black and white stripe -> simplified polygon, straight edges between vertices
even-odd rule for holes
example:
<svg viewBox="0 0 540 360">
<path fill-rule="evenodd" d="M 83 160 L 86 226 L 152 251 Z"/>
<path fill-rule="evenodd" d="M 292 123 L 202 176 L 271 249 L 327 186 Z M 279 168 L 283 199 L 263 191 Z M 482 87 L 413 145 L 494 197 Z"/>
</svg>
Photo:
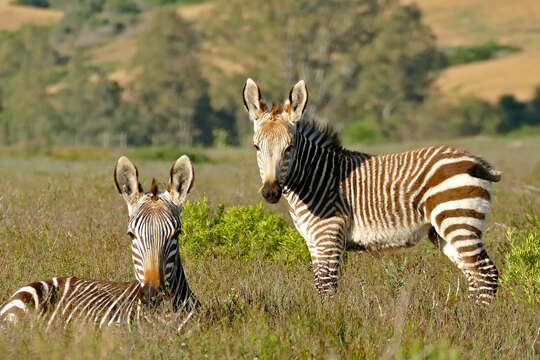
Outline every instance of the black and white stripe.
<svg viewBox="0 0 540 360">
<path fill-rule="evenodd" d="M 254 143 L 257 150 L 257 160 L 263 184 L 261 192 L 264 198 L 273 203 L 278 201 L 282 193 L 287 200 L 291 216 L 296 227 L 306 241 L 311 255 L 317 289 L 323 294 L 337 287 L 338 269 L 344 249 L 377 250 L 414 245 L 427 235 L 457 267 L 463 271 L 469 282 L 469 289 L 479 302 L 488 303 L 497 290 L 498 272 L 486 253 L 481 237 L 491 202 L 493 182 L 499 181 L 501 174 L 480 158 L 447 146 L 434 146 L 398 154 L 375 156 L 343 149 L 334 133 L 301 118 L 307 102 L 307 91 L 302 80 L 293 87 L 287 101 L 283 106 L 274 104 L 271 111 L 267 112 L 258 87 L 252 80 L 248 80 L 244 92 L 244 102 L 254 124 Z"/>
<path fill-rule="evenodd" d="M 126 200 L 130 217 L 128 225 L 128 232 L 132 238 L 132 252 L 136 281 L 128 282 L 117 282 L 79 279 L 75 277 L 57 277 L 28 284 L 17 290 L 5 304 L 0 307 L 0 321 L 16 322 L 28 315 L 34 315 L 49 328 L 55 323 L 69 324 L 75 321 L 81 321 L 95 323 L 100 327 L 124 323 L 129 326 L 142 320 L 152 321 L 157 305 L 186 313 L 184 321 L 190 318 L 199 303 L 189 287 L 181 262 L 178 250 L 178 237 L 181 227 L 179 217 L 182 205 L 192 184 L 193 172 L 189 158 L 183 156 L 176 161 L 171 169 L 171 179 L 167 191 L 159 193 L 154 181 L 150 193 L 143 193 L 138 180 L 138 172 L 134 164 L 125 157 L 120 158 L 115 169 L 115 182 L 120 192 Z"/>
</svg>

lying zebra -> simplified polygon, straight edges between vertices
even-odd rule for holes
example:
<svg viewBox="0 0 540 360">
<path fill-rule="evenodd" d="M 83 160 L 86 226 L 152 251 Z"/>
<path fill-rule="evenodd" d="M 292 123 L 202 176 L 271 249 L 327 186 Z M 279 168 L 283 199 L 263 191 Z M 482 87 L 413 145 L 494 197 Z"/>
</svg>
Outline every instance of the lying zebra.
<svg viewBox="0 0 540 360">
<path fill-rule="evenodd" d="M 132 255 L 136 281 L 126 282 L 117 282 L 81 279 L 74 277 L 57 277 L 28 284 L 20 288 L 0 309 L 0 321 L 16 322 L 28 314 L 33 314 L 46 324 L 47 329 L 55 322 L 62 322 L 66 325 L 73 321 L 92 322 L 100 326 L 125 323 L 129 326 L 134 322 L 138 323 L 142 319 L 152 321 L 151 311 L 160 303 L 168 304 L 176 311 L 183 311 L 187 314 L 183 322 L 187 321 L 199 303 L 190 289 L 182 267 L 178 249 L 178 238 L 181 228 L 179 217 L 183 203 L 193 184 L 194 174 L 190 159 L 184 155 L 174 162 L 170 171 L 170 179 L 167 191 L 160 193 L 154 179 L 149 193 L 144 193 L 138 179 L 138 169 L 127 157 L 120 157 L 114 170 L 114 178 L 116 186 L 126 202 L 129 214 L 128 233 L 132 240 Z"/>
</svg>

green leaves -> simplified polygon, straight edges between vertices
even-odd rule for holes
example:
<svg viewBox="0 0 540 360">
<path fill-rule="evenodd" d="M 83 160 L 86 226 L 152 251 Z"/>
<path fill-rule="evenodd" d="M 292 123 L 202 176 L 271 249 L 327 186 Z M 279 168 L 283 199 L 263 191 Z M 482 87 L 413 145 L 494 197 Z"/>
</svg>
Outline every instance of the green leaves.
<svg viewBox="0 0 540 360">
<path fill-rule="evenodd" d="M 225 208 L 224 204 L 220 204 L 214 209 L 209 205 L 207 199 L 204 198 L 197 202 L 186 202 L 181 216 L 183 234 L 179 239 L 182 250 L 191 256 L 200 257 L 209 255 L 253 259 L 259 258 L 272 259 L 288 263 L 309 261 L 309 254 L 303 239 L 294 228 L 286 224 L 280 216 L 267 213 L 261 203 L 245 207 L 241 206 Z"/>
<path fill-rule="evenodd" d="M 540 219 L 536 216 L 530 224 L 520 229 L 514 228 L 509 228 L 505 234 L 506 238 L 509 243 L 509 249 L 505 256 L 506 269 L 504 271 L 501 280 L 501 284 L 507 286 L 516 299 L 525 300 L 530 303 L 535 303 L 540 304 Z"/>
</svg>

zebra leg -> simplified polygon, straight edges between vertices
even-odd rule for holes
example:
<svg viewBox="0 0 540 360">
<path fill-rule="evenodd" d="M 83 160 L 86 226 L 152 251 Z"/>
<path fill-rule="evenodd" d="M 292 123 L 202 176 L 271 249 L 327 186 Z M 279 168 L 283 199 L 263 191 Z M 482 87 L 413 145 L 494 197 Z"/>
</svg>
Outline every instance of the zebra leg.
<svg viewBox="0 0 540 360">
<path fill-rule="evenodd" d="M 482 304 L 489 304 L 494 297 L 497 290 L 498 282 L 498 271 L 494 264 L 488 256 L 480 237 L 481 235 L 477 229 L 468 229 L 465 227 L 454 232 L 448 234 L 446 240 L 441 237 L 432 226 L 429 232 L 429 240 L 436 246 L 463 272 L 467 279 L 471 296 L 476 298 L 476 302 Z"/>
<path fill-rule="evenodd" d="M 331 222 L 333 226 L 329 226 L 325 229 L 318 229 L 317 237 L 314 246 L 309 247 L 313 266 L 315 287 L 321 295 L 329 294 L 333 293 L 337 289 L 338 275 L 339 268 L 343 252 L 345 248 L 344 243 L 344 237 L 340 227 L 335 230 L 335 222 Z"/>
</svg>

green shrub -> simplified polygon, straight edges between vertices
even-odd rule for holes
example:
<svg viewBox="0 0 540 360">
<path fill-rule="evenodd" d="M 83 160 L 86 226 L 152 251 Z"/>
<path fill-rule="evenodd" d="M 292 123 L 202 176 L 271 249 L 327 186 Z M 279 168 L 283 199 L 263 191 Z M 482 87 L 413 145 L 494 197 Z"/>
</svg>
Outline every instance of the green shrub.
<svg viewBox="0 0 540 360">
<path fill-rule="evenodd" d="M 208 256 L 229 256 L 235 258 L 247 258 L 251 259 L 260 258 L 272 259 L 288 263 L 295 262 L 309 262 L 309 254 L 303 239 L 294 228 L 285 223 L 281 217 L 267 212 L 261 204 L 246 206 L 226 207 L 221 203 L 215 209 L 211 208 L 206 197 L 197 202 L 186 202 L 182 214 L 182 226 L 183 234 L 180 239 L 181 246 L 184 251 L 195 257 Z"/>
<path fill-rule="evenodd" d="M 130 157 L 136 160 L 164 160 L 171 161 L 179 157 L 184 154 L 188 155 L 193 163 L 197 163 L 210 162 L 211 160 L 207 155 L 201 152 L 192 151 L 184 151 L 172 145 L 165 146 L 146 146 L 138 147 L 130 153 Z"/>
<path fill-rule="evenodd" d="M 376 123 L 368 119 L 362 119 L 364 120 L 354 121 L 346 125 L 341 132 L 341 135 L 345 143 L 349 143 L 350 144 L 362 142 L 363 143 L 373 143 L 380 139 L 379 134 L 379 129 Z"/>
<path fill-rule="evenodd" d="M 489 41 L 484 43 L 472 45 L 451 47 L 444 51 L 447 58 L 447 65 L 452 66 L 461 64 L 465 64 L 477 61 L 488 60 L 493 58 L 502 56 L 509 53 L 514 53 L 520 51 L 520 49 L 516 47 L 505 45 L 499 45 L 492 41 Z"/>
<path fill-rule="evenodd" d="M 507 229 L 506 236 L 509 244 L 509 248 L 505 256 L 506 268 L 501 279 L 501 283 L 509 287 L 513 295 L 518 299 L 524 299 L 528 302 L 540 302 L 540 218 L 534 217 L 529 225 L 519 229 L 515 228 Z"/>
<path fill-rule="evenodd" d="M 45 0 L 16 0 L 12 1 L 12 3 L 17 5 L 32 6 L 37 7 L 48 8 L 50 5 L 49 1 Z"/>
<path fill-rule="evenodd" d="M 525 125 L 518 128 L 507 133 L 506 135 L 510 137 L 520 138 L 525 137 L 536 137 L 540 136 L 540 126 L 537 126 Z"/>
</svg>

